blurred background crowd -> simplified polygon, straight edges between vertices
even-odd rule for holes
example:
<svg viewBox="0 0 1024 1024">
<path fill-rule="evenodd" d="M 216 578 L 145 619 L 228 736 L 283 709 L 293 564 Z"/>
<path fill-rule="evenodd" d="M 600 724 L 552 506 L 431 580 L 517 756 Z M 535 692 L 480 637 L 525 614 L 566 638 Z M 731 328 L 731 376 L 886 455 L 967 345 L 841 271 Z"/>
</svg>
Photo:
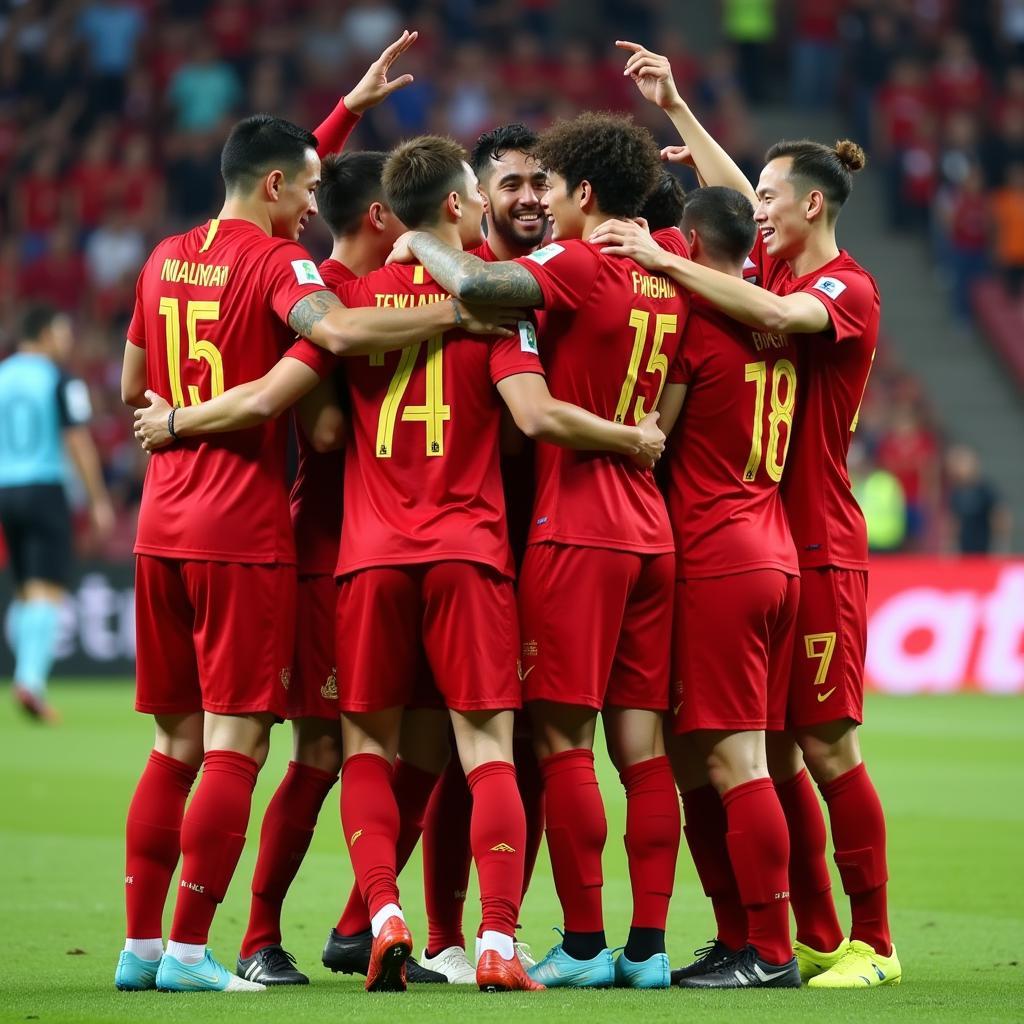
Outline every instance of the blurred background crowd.
<svg viewBox="0 0 1024 1024">
<path fill-rule="evenodd" d="M 1000 308 L 999 329 L 1018 324 L 1006 344 L 1024 349 L 1024 0 L 717 0 L 720 45 L 695 47 L 687 38 L 687 8 L 715 6 L 715 0 L 599 0 L 581 7 L 542 0 L 209 0 L 129 0 L 0 2 L 0 354 L 17 341 L 19 310 L 32 299 L 46 299 L 73 313 L 77 334 L 72 370 L 90 383 L 97 411 L 94 430 L 119 511 L 119 528 L 107 543 L 108 555 L 129 553 L 144 464 L 117 396 L 121 353 L 139 268 L 157 238 L 206 220 L 220 205 L 219 151 L 228 125 L 239 116 L 266 109 L 313 128 L 402 27 L 418 28 L 421 37 L 397 70 L 415 74 L 416 82 L 365 117 L 350 145 L 378 149 L 424 131 L 443 131 L 470 144 L 482 130 L 515 119 L 537 127 L 586 107 L 631 110 L 667 145 L 672 129 L 623 76 L 614 38 L 637 39 L 670 57 L 680 89 L 728 151 L 756 178 L 766 141 L 757 130 L 758 108 L 776 103 L 803 110 L 839 109 L 884 174 L 888 221 L 892 231 L 916 234 L 931 253 L 954 317 L 967 320 Z M 972 451 L 949 443 L 919 380 L 883 344 L 864 406 L 851 467 L 877 551 L 992 550 L 1008 543 L 1006 512 Z M 327 254 L 326 232 L 304 240 L 318 258 Z"/>
</svg>

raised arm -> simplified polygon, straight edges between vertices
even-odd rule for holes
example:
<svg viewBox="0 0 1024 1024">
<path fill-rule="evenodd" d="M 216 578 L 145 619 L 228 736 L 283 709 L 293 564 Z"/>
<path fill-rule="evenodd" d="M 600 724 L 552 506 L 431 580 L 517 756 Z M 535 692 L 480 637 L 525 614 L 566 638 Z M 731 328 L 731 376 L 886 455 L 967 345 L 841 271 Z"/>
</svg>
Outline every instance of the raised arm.
<svg viewBox="0 0 1024 1024">
<path fill-rule="evenodd" d="M 677 90 L 667 58 L 651 51 L 636 43 L 617 39 L 616 46 L 630 53 L 623 72 L 634 81 L 643 96 L 663 110 L 673 123 L 689 152 L 689 156 L 702 182 L 709 185 L 728 186 L 740 192 L 756 206 L 757 202 L 753 187 L 733 160 L 703 127 Z"/>
</svg>

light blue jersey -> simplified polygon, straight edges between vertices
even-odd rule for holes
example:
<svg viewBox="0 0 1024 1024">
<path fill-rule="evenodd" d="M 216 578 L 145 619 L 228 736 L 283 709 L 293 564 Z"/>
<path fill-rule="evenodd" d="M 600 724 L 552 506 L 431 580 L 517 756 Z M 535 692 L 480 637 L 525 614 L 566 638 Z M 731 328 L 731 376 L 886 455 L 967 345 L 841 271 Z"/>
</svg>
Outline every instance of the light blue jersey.
<svg viewBox="0 0 1024 1024">
<path fill-rule="evenodd" d="M 40 354 L 19 352 L 0 363 L 0 487 L 16 487 L 37 484 L 64 483 L 68 474 L 62 434 L 66 428 L 87 423 L 91 416 L 91 406 L 85 382 L 67 377 L 53 361 Z"/>
</svg>

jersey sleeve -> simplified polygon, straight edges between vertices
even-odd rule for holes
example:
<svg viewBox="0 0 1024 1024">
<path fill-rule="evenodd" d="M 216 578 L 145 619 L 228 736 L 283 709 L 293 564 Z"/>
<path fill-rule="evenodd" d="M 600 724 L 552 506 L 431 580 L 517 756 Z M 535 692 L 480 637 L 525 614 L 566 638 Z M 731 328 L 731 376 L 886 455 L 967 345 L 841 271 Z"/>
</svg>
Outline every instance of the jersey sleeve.
<svg viewBox="0 0 1024 1024">
<path fill-rule="evenodd" d="M 149 264 L 148 260 L 140 272 L 136 285 L 135 294 L 135 303 L 130 323 L 126 333 L 127 341 L 140 348 L 145 349 L 146 345 L 144 310 L 142 298 L 143 288 L 143 280 Z"/>
<path fill-rule="evenodd" d="M 877 300 L 873 284 L 867 276 L 854 270 L 838 269 L 824 274 L 812 276 L 801 290 L 813 296 L 822 302 L 828 312 L 836 343 L 862 337 L 873 312 Z"/>
<path fill-rule="evenodd" d="M 262 295 L 280 320 L 287 325 L 290 313 L 297 302 L 319 291 L 328 290 L 315 263 L 298 243 L 286 242 L 269 250 L 263 264 L 261 287 Z"/>
<path fill-rule="evenodd" d="M 663 250 L 686 259 L 691 257 L 690 249 L 685 237 L 677 227 L 669 227 L 653 232 L 652 237 Z"/>
<path fill-rule="evenodd" d="M 600 269 L 600 256 L 594 248 L 579 240 L 573 240 L 563 243 L 552 242 L 546 246 L 515 261 L 531 273 L 541 288 L 545 310 L 576 310 L 585 304 L 591 296 L 594 282 Z"/>
<path fill-rule="evenodd" d="M 518 321 L 516 336 L 497 339 L 490 345 L 490 371 L 492 382 L 496 384 L 507 377 L 522 373 L 545 374 L 539 357 L 536 327 L 531 320 Z"/>
<path fill-rule="evenodd" d="M 63 429 L 87 424 L 92 418 L 92 407 L 88 388 L 84 381 L 61 374 L 58 380 L 56 397 L 59 422 Z"/>
<path fill-rule="evenodd" d="M 338 358 L 328 351 L 304 338 L 299 338 L 283 355 L 297 360 L 308 366 L 322 379 L 332 374 L 338 364 Z"/>
</svg>

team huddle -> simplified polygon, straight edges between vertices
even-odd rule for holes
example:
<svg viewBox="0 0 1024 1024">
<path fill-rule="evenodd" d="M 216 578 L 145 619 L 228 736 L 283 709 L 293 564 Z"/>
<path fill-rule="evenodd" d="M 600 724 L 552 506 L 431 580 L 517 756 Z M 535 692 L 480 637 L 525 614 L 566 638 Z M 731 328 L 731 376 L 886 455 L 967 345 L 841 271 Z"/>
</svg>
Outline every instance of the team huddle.
<svg viewBox="0 0 1024 1024">
<path fill-rule="evenodd" d="M 588 112 L 539 134 L 515 123 L 483 134 L 471 155 L 446 136 L 419 136 L 386 153 L 341 151 L 361 113 L 410 81 L 388 71 L 417 35 L 404 32 L 314 133 L 264 114 L 237 123 L 221 153 L 226 199 L 218 218 L 158 244 L 141 272 L 125 352 L 121 390 L 149 459 L 137 535 L 137 710 L 155 716 L 157 738 L 127 814 L 127 938 L 114 979 L 119 990 L 248 991 L 309 981 L 282 945 L 281 908 L 309 845 L 321 806 L 340 775 L 341 823 L 356 883 L 322 953 L 326 968 L 365 975 L 367 991 L 403 991 L 408 983 L 469 983 L 489 992 L 563 987 L 864 987 L 900 983 L 901 969 L 888 929 L 884 814 L 857 746 L 863 699 L 867 549 L 863 518 L 850 490 L 845 458 L 875 351 L 880 304 L 874 280 L 835 243 L 835 221 L 865 156 L 854 143 L 781 142 L 770 149 L 756 191 L 679 97 L 666 59 L 630 42 L 624 73 L 677 127 L 683 144 L 659 152 L 650 134 L 626 116 Z M 292 721 L 295 753 L 262 822 L 250 917 L 233 973 L 205 945 L 243 848 L 252 796 L 275 720 Z M 609 948 L 602 906 L 602 855 L 608 833 L 593 752 L 598 717 L 626 796 L 626 851 L 634 910 L 618 956 Z M 683 834 L 716 918 L 717 935 L 690 966 L 670 969 L 664 934 Z M 515 935 L 543 836 L 563 914 L 563 940 L 538 962 Z M 397 877 L 421 840 L 429 933 L 419 958 L 403 913 Z M 825 856 L 826 824 L 813 784 L 823 796 L 852 923 L 847 938 L 836 913 Z M 461 922 L 471 860 L 478 875 L 482 918 L 471 957 Z M 331 256 L 317 267 L 297 238 L 318 213 L 335 240 Z M 662 160 L 690 163 L 702 186 L 686 195 Z M 286 489 L 287 434 L 294 424 L 300 461 L 289 499 Z M 162 914 L 179 859 L 182 868 L 166 950 Z"/>
</svg>

